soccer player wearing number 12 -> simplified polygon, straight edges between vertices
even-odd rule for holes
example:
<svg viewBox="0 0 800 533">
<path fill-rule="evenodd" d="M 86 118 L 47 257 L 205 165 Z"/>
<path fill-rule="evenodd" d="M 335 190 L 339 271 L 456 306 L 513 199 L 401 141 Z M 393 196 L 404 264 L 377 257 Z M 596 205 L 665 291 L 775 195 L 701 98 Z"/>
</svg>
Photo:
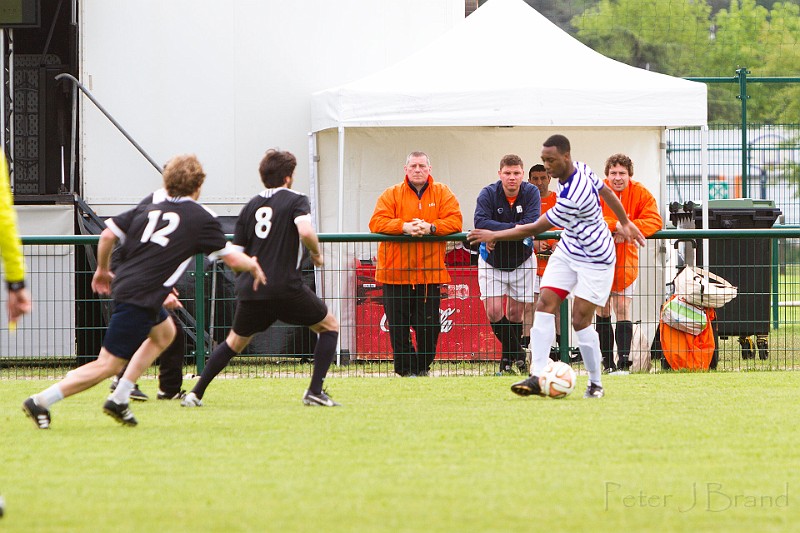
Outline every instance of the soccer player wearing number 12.
<svg viewBox="0 0 800 533">
<path fill-rule="evenodd" d="M 104 412 L 124 425 L 133 426 L 138 423 L 128 407 L 128 399 L 137 379 L 172 341 L 175 335 L 175 326 L 162 305 L 194 255 L 204 252 L 212 258 L 219 257 L 234 270 L 249 273 L 255 287 L 266 282 L 258 261 L 229 246 L 218 220 L 212 212 L 197 202 L 205 176 L 202 166 L 194 155 L 182 155 L 169 161 L 163 172 L 164 186 L 169 196 L 149 203 L 141 203 L 135 208 L 108 220 L 98 243 L 97 268 L 92 281 L 92 289 L 99 294 L 113 294 L 113 310 L 98 358 L 67 373 L 63 380 L 26 400 L 21 407 L 39 429 L 49 429 L 51 420 L 49 407 L 56 402 L 85 390 L 116 374 L 128 363 L 128 367 L 113 393 L 103 405 Z M 110 267 L 112 251 L 118 240 L 120 244 L 121 261 L 112 274 Z"/>
<path fill-rule="evenodd" d="M 246 347 L 256 333 L 267 330 L 277 319 L 290 324 L 307 326 L 319 335 L 314 354 L 314 365 L 310 384 L 303 397 L 304 405 L 333 407 L 339 405 L 323 391 L 323 381 L 334 357 L 338 338 L 338 321 L 328 310 L 324 302 L 302 282 L 300 266 L 303 245 L 309 250 L 312 261 L 317 268 L 324 264 L 318 236 L 312 226 L 308 196 L 291 190 L 296 162 L 295 155 L 285 151 L 269 150 L 259 164 L 259 174 L 266 189 L 251 199 L 241 212 L 236 223 L 233 243 L 247 254 L 257 256 L 268 278 L 268 284 L 253 290 L 250 275 L 241 275 L 236 279 L 237 303 L 232 329 L 224 342 L 218 345 L 211 355 L 196 385 L 180 403 L 186 407 L 200 407 L 206 389 L 215 376 L 225 368 L 231 359 Z"/>
</svg>

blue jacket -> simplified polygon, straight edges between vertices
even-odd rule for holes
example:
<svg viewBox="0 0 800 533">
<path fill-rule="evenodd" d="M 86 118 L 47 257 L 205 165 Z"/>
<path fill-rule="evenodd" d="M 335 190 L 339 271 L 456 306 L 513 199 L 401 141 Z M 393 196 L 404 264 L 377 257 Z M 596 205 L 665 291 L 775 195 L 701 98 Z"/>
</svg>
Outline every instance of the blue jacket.
<svg viewBox="0 0 800 533">
<path fill-rule="evenodd" d="M 498 181 L 483 188 L 478 197 L 474 218 L 474 224 L 475 228 L 495 231 L 512 228 L 518 225 L 536 222 L 540 215 L 540 194 L 537 187 L 527 182 L 522 183 L 517 197 L 513 205 L 510 205 L 503 189 L 502 182 Z M 529 238 L 522 241 L 497 242 L 494 250 L 490 253 L 483 243 L 480 248 L 481 257 L 490 265 L 501 270 L 514 270 L 529 258 L 533 252 L 533 240 Z"/>
</svg>

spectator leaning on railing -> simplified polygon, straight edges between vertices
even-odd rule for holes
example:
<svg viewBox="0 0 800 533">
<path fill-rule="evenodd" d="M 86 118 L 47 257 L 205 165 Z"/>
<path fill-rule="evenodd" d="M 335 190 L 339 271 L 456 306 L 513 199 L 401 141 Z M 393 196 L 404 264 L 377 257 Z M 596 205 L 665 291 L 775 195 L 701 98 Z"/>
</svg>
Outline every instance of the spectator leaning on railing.
<svg viewBox="0 0 800 533">
<path fill-rule="evenodd" d="M 7 308 L 9 329 L 14 329 L 18 320 L 32 309 L 30 296 L 25 286 L 25 267 L 21 242 L 18 234 L 16 213 L 13 206 L 7 162 L 4 154 L 0 153 L 0 249 L 8 292 Z"/>
<path fill-rule="evenodd" d="M 383 284 L 383 300 L 394 358 L 395 372 L 401 376 L 426 376 L 435 357 L 440 328 L 440 284 L 449 282 L 450 278 L 445 265 L 446 241 L 421 241 L 412 243 L 394 242 L 379 243 L 375 280 Z M 430 174 L 431 166 L 428 154 L 416 151 L 408 155 L 405 167 L 405 176 L 402 182 L 387 189 L 380 196 L 369 224 L 370 232 L 394 235 L 409 235 L 415 237 L 430 235 L 448 235 L 462 230 L 462 217 L 457 199 L 447 185 L 436 182 Z M 410 337 L 410 328 L 415 330 L 417 345 L 416 351 Z"/>
<path fill-rule="evenodd" d="M 520 241 L 499 242 L 492 244 L 481 243 L 478 270 L 478 277 L 481 295 L 492 330 L 503 347 L 499 371 L 505 374 L 513 372 L 526 374 L 525 353 L 521 345 L 524 311 L 532 306 L 538 288 L 536 276 L 536 259 L 533 254 L 533 238 Z M 501 230 L 535 222 L 540 217 L 540 194 L 538 188 L 525 180 L 525 169 L 521 158 L 514 154 L 508 154 L 501 159 L 498 174 L 499 180 L 483 188 L 478 196 L 474 219 L 475 228 Z"/>
<path fill-rule="evenodd" d="M 619 220 L 607 203 L 601 199 L 604 219 L 613 235 L 616 251 L 616 262 L 613 282 L 609 299 L 605 306 L 597 309 L 596 324 L 601 346 L 603 365 L 607 371 L 628 371 L 631 365 L 629 358 L 633 334 L 632 311 L 632 297 L 635 289 L 639 271 L 639 257 L 638 248 L 635 244 L 627 243 L 618 232 L 620 224 Z M 645 237 L 649 237 L 662 228 L 663 222 L 654 197 L 642 184 L 633 180 L 633 161 L 626 155 L 619 153 L 608 157 L 605 166 L 605 184 L 620 201 L 630 221 L 634 223 Z M 613 350 L 615 340 L 619 360 L 616 365 L 614 361 Z M 616 318 L 616 330 L 612 329 L 611 318 L 612 309 Z"/>
</svg>

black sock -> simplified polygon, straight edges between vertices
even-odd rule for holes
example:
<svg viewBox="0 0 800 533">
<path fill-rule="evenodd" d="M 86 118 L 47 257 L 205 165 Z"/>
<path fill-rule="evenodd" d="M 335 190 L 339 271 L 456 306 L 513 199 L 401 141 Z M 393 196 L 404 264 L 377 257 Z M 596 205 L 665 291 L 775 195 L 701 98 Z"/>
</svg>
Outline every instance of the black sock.
<svg viewBox="0 0 800 533">
<path fill-rule="evenodd" d="M 501 365 L 509 363 L 511 362 L 507 355 L 508 343 L 507 339 L 509 322 L 504 315 L 499 321 L 490 323 L 493 332 L 495 336 L 501 344 L 502 348 Z"/>
<path fill-rule="evenodd" d="M 522 331 L 522 322 L 511 322 L 510 320 L 508 328 L 510 333 L 509 344 L 509 348 L 514 355 L 511 360 L 514 361 L 525 361 L 525 355 L 523 347 L 521 343 Z"/>
<path fill-rule="evenodd" d="M 599 337 L 603 367 L 607 369 L 615 369 L 613 358 L 614 334 L 610 317 L 602 317 L 596 314 L 596 328 Z"/>
<path fill-rule="evenodd" d="M 521 337 L 521 344 L 523 349 L 529 347 L 530 345 L 530 336 L 527 336 L 525 335 Z"/>
<path fill-rule="evenodd" d="M 330 366 L 335 356 L 336 346 L 338 338 L 338 331 L 326 331 L 319 334 L 318 340 L 314 351 L 313 370 L 309 389 L 311 393 L 316 394 L 322 393 L 323 382 Z"/>
<path fill-rule="evenodd" d="M 202 398 L 207 387 L 214 378 L 226 367 L 229 362 L 236 354 L 229 346 L 225 340 L 215 348 L 210 357 L 197 383 L 191 391 L 199 398 Z"/>
<path fill-rule="evenodd" d="M 619 358 L 619 367 L 624 370 L 629 364 L 629 357 L 631 349 L 632 336 L 633 332 L 633 325 L 631 321 L 617 321 L 615 331 L 615 336 L 617 351 Z"/>
</svg>

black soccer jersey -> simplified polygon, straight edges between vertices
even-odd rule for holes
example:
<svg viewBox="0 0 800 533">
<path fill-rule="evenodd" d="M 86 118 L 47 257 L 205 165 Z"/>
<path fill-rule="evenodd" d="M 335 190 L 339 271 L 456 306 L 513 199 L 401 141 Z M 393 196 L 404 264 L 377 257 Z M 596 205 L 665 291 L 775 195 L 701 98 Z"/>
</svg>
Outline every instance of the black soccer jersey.
<svg viewBox="0 0 800 533">
<path fill-rule="evenodd" d="M 213 255 L 225 255 L 226 238 L 215 215 L 202 205 L 187 197 L 171 198 L 155 193 L 152 203 L 141 203 L 135 208 L 107 220 L 106 224 L 120 240 L 120 263 L 114 270 L 115 275 L 112 285 L 112 294 L 115 301 L 129 303 L 148 308 L 159 308 L 196 253 L 204 253 Z"/>
<path fill-rule="evenodd" d="M 249 273 L 243 273 L 237 277 L 236 285 L 238 298 L 244 300 L 258 300 L 284 296 L 303 287 L 300 268 L 303 249 L 295 222 L 300 217 L 307 217 L 310 223 L 310 203 L 308 197 L 285 187 L 272 189 L 267 189 L 251 199 L 241 212 L 236 223 L 233 244 L 240 247 L 247 255 L 256 256 L 266 276 L 267 283 L 256 291 L 252 290 L 253 278 Z"/>
</svg>

